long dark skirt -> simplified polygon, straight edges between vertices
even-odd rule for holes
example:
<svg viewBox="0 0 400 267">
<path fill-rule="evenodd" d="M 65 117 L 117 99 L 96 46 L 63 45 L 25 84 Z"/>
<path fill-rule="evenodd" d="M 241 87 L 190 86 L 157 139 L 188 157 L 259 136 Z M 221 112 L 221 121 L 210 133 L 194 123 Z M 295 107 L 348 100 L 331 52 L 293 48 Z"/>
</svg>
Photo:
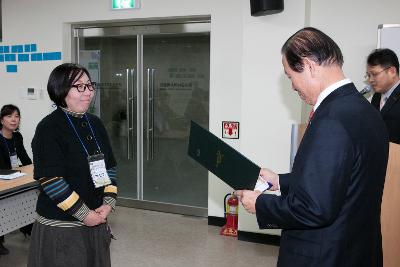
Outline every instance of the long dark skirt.
<svg viewBox="0 0 400 267">
<path fill-rule="evenodd" d="M 93 227 L 82 226 L 74 227 L 64 227 L 48 226 L 35 222 L 33 227 L 28 262 L 28 267 L 111 267 L 110 254 L 110 248 L 111 236 L 107 229 L 107 225 L 104 224 Z"/>
</svg>

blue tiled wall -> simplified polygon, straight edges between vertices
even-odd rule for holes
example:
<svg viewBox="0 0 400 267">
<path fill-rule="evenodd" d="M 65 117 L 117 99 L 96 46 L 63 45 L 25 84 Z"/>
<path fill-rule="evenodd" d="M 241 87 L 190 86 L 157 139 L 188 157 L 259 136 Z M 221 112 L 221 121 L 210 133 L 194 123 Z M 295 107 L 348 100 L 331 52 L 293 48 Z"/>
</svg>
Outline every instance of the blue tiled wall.
<svg viewBox="0 0 400 267">
<path fill-rule="evenodd" d="M 0 46 L 0 63 L 5 61 L 6 65 L 6 72 L 12 73 L 16 73 L 18 69 L 17 62 L 32 62 L 54 60 L 61 60 L 62 56 L 61 52 L 37 52 L 37 44 L 18 44 L 16 45 L 6 45 Z"/>
</svg>

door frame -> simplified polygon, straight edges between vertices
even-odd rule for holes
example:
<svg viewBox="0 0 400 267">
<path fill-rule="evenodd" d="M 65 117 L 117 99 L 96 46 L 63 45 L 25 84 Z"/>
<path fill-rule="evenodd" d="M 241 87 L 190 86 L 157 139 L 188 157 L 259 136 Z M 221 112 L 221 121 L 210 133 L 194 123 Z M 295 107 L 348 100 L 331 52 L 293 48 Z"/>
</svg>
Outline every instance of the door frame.
<svg viewBox="0 0 400 267">
<path fill-rule="evenodd" d="M 72 40 L 71 48 L 72 62 L 79 62 L 80 39 L 87 37 L 137 36 L 137 74 L 136 84 L 137 88 L 142 88 L 143 84 L 143 37 L 153 35 L 177 34 L 192 33 L 210 33 L 211 29 L 210 24 L 211 20 L 210 16 L 197 16 L 195 17 L 169 18 L 164 19 L 152 20 L 147 19 L 130 21 L 114 22 L 90 22 L 83 24 L 71 24 Z M 136 142 L 137 162 L 137 199 L 118 197 L 117 204 L 121 206 L 180 214 L 204 217 L 208 217 L 208 208 L 190 206 L 170 203 L 166 203 L 146 200 L 143 199 L 143 141 L 143 120 L 137 120 L 137 138 Z M 138 94 L 142 90 L 137 90 L 137 116 L 143 116 L 143 97 Z"/>
</svg>

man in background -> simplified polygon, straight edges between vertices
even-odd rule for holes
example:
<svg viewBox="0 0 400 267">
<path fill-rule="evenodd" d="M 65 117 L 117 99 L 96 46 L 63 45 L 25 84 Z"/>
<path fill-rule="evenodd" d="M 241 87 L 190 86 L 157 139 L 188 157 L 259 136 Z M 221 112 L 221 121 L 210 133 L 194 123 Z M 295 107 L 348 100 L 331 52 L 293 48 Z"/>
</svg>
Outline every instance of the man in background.
<svg viewBox="0 0 400 267">
<path fill-rule="evenodd" d="M 242 190 L 237 192 L 245 209 L 251 213 L 255 213 L 260 228 L 282 228 L 278 267 L 332 267 L 351 266 L 378 267 L 382 266 L 382 250 L 380 216 L 382 196 L 388 156 L 388 134 L 381 116 L 359 92 L 350 80 L 346 79 L 342 70 L 343 58 L 340 48 L 330 37 L 317 29 L 308 27 L 297 32 L 288 39 L 282 48 L 282 62 L 285 73 L 302 100 L 313 107 L 313 115 L 301 141 L 290 173 L 279 175 L 268 169 L 261 169 L 260 177 L 273 185 L 272 190 L 280 189 L 282 195 L 262 194 L 258 191 Z"/>
<path fill-rule="evenodd" d="M 371 101 L 372 105 L 379 110 L 385 123 L 389 133 L 389 141 L 395 143 L 400 144 L 400 88 L 399 65 L 398 57 L 396 56 L 395 52 L 386 48 L 384 49 L 376 49 L 367 57 L 367 67 L 366 78 L 372 87 L 375 93 L 374 94 Z"/>
</svg>

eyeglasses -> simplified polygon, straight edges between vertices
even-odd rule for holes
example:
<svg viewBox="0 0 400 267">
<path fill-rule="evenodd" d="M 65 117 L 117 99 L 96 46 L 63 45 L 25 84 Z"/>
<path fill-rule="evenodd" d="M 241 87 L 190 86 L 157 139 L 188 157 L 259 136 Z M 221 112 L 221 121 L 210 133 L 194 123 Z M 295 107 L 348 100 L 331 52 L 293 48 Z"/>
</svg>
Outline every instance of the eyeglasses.
<svg viewBox="0 0 400 267">
<path fill-rule="evenodd" d="M 368 71 L 364 77 L 366 80 L 370 79 L 371 77 L 375 78 L 380 74 L 386 70 L 390 68 L 391 67 L 387 67 L 382 70 L 376 73 L 368 73 Z"/>
<path fill-rule="evenodd" d="M 94 91 L 96 88 L 96 83 L 94 82 L 90 82 L 92 83 L 84 84 L 79 84 L 73 85 L 70 87 L 76 88 L 78 92 L 83 92 L 87 89 L 86 88 L 90 91 Z"/>
</svg>

